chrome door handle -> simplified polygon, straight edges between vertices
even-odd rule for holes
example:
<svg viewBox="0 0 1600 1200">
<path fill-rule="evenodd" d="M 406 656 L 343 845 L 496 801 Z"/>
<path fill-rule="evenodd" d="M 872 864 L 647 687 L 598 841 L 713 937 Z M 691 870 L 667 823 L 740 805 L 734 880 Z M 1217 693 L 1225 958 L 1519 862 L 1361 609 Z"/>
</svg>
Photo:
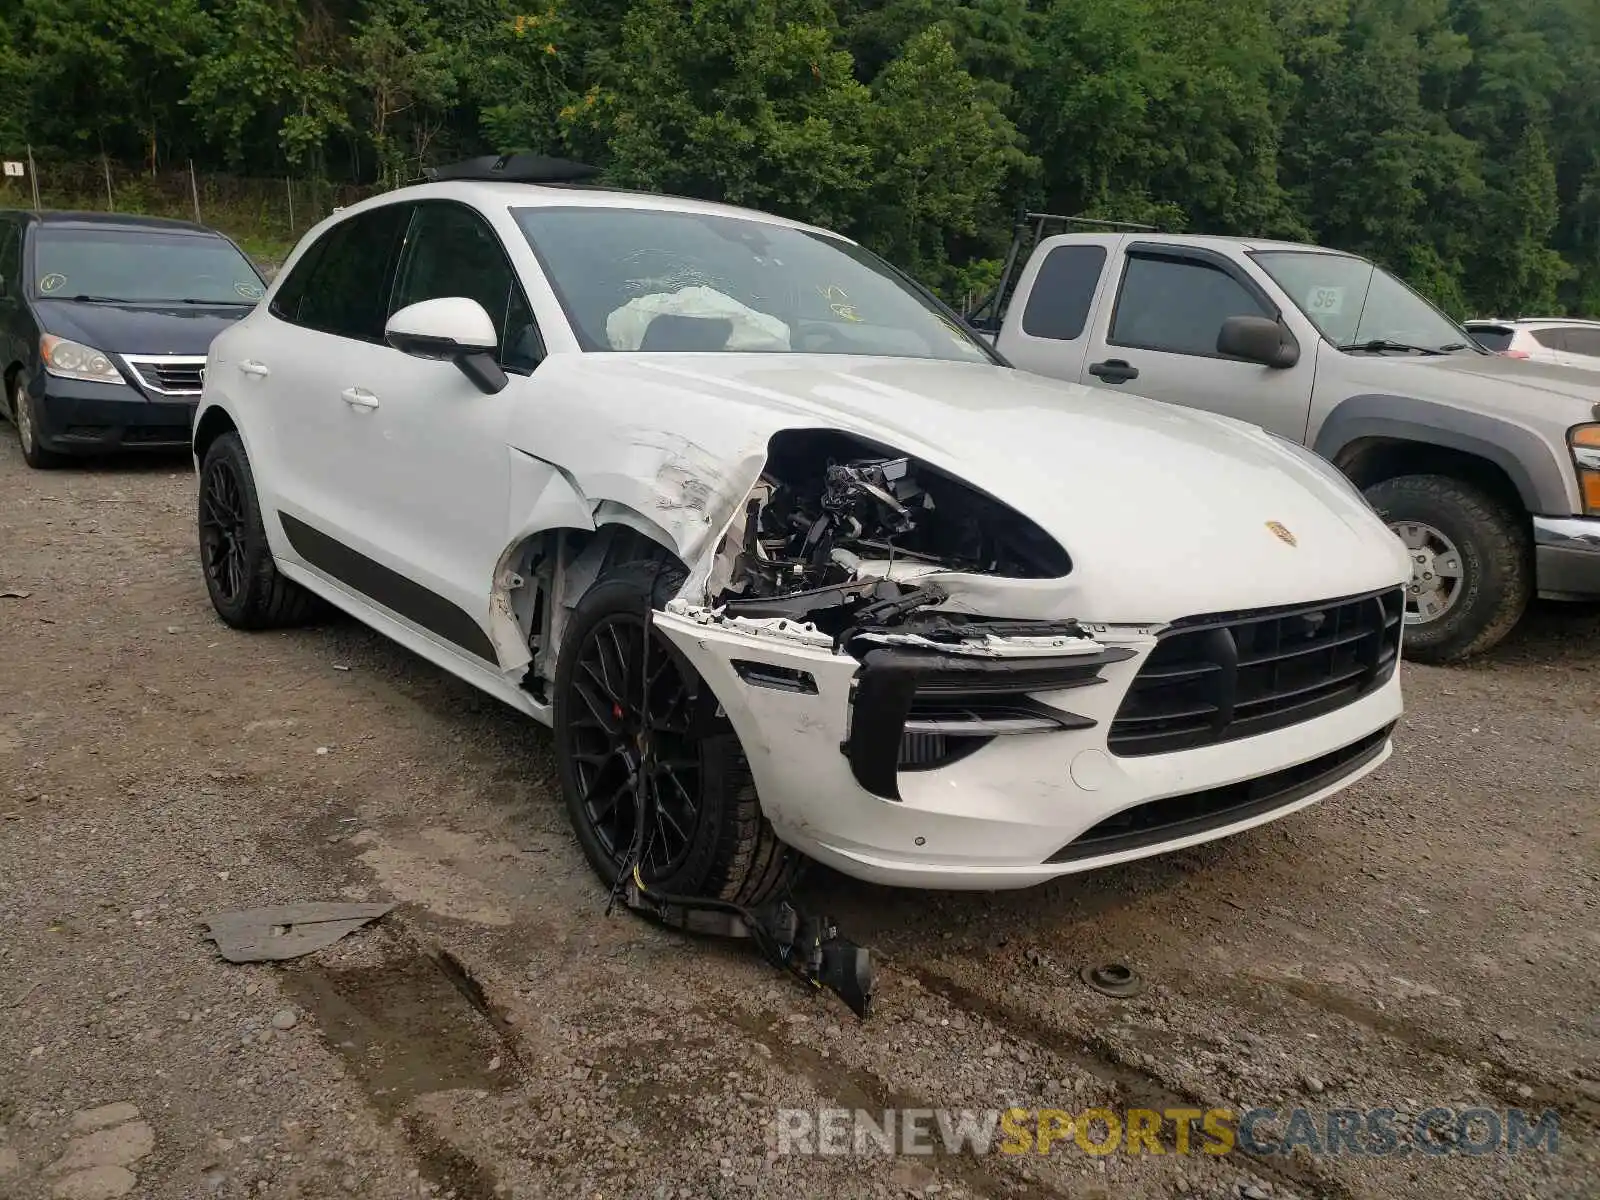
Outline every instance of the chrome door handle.
<svg viewBox="0 0 1600 1200">
<path fill-rule="evenodd" d="M 271 373 L 269 368 L 261 362 L 253 360 L 244 360 L 239 363 L 239 370 L 246 375 L 263 378 L 268 377 Z"/>
<path fill-rule="evenodd" d="M 379 408 L 378 398 L 368 390 L 356 387 L 350 387 L 341 392 L 341 398 L 351 407 L 364 411 L 369 411 Z"/>
</svg>

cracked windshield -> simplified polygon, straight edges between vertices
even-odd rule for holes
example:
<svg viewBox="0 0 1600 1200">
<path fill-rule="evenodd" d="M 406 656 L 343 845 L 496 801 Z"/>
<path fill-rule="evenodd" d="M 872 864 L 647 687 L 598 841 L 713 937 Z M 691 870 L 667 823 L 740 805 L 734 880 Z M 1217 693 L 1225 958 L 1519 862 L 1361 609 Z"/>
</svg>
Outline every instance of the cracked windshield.
<svg viewBox="0 0 1600 1200">
<path fill-rule="evenodd" d="M 1255 253 L 1256 262 L 1282 287 L 1328 340 L 1343 350 L 1390 351 L 1435 354 L 1469 350 L 1472 340 L 1453 322 L 1393 276 L 1361 259 L 1339 254 L 1275 251 Z"/>
<path fill-rule="evenodd" d="M 589 207 L 520 209 L 517 222 L 535 249 L 584 348 L 594 351 L 810 353 L 883 356 L 990 362 L 990 354 L 952 318 L 868 252 L 846 242 L 771 223 L 703 214 Z"/>
</svg>

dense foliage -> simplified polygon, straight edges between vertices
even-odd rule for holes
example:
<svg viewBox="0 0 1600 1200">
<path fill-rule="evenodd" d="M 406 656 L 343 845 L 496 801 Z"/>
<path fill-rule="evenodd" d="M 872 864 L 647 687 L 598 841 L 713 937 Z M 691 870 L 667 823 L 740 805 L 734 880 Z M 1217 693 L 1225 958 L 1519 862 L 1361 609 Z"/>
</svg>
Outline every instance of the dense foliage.
<svg viewBox="0 0 1600 1200">
<path fill-rule="evenodd" d="M 402 182 L 425 163 L 514 148 L 569 154 L 605 165 L 610 181 L 737 201 L 799 216 L 850 232 L 954 296 L 991 279 L 1018 203 L 1060 212 L 1159 221 L 1171 228 L 1303 237 L 1376 256 L 1457 312 L 1600 311 L 1600 2 L 1591 0 L 1033 0 L 8 0 L 0 12 L 0 149 L 159 167 L 192 159 L 204 169 L 361 181 Z"/>
</svg>

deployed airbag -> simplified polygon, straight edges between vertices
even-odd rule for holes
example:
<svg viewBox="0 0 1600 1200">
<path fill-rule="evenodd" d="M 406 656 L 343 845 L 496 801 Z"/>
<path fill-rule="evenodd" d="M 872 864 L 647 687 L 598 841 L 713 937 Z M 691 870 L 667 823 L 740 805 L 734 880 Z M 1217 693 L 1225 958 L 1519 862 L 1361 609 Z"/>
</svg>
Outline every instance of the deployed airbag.
<svg viewBox="0 0 1600 1200">
<path fill-rule="evenodd" d="M 614 351 L 636 351 L 644 348 L 649 327 L 657 317 L 684 317 L 707 321 L 726 321 L 731 328 L 725 343 L 716 349 L 731 352 L 786 351 L 790 349 L 790 330 L 784 322 L 748 307 L 730 296 L 706 286 L 690 286 L 671 293 L 653 293 L 637 297 L 611 312 L 606 321 L 607 340 Z"/>
</svg>

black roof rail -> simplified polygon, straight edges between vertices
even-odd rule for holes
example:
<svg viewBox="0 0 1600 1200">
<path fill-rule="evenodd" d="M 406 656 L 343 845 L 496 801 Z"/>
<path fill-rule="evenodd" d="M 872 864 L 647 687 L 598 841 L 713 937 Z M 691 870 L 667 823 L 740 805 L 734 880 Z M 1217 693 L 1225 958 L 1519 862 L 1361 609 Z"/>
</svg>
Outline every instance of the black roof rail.
<svg viewBox="0 0 1600 1200">
<path fill-rule="evenodd" d="M 591 179 L 602 173 L 600 168 L 562 158 L 526 153 L 496 156 L 483 156 L 448 165 L 424 168 L 422 177 L 429 182 L 458 181 L 489 182 L 512 182 L 534 184 L 573 184 Z"/>
<path fill-rule="evenodd" d="M 1013 229 L 1013 235 L 997 287 L 964 315 L 970 324 L 981 330 L 998 334 L 1003 314 L 1001 310 L 1015 279 L 1021 247 L 1031 233 L 1032 245 L 1036 247 L 1047 237 L 1049 228 L 1056 223 L 1064 226 L 1083 225 L 1100 229 L 1135 232 L 1161 232 L 1160 227 L 1154 225 L 1030 211 L 1020 208 Z M 981 320 L 979 316 L 987 309 L 992 309 L 989 319 Z"/>
</svg>

